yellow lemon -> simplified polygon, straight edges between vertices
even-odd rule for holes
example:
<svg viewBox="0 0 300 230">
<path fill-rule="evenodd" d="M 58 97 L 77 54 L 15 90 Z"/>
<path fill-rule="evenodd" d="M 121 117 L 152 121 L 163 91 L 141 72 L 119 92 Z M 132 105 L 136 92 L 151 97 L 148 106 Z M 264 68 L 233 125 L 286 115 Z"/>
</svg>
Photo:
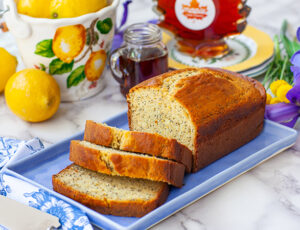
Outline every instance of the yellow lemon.
<svg viewBox="0 0 300 230">
<path fill-rule="evenodd" d="M 84 47 L 86 38 L 86 31 L 83 25 L 79 24 L 75 25 L 60 27 L 56 30 L 52 44 L 52 48 L 55 55 L 61 60 L 67 63 L 71 63 L 74 58 L 78 55 L 80 54 Z"/>
<path fill-rule="evenodd" d="M 271 104 L 276 104 L 281 102 L 282 101 L 278 98 L 276 96 L 275 98 L 271 98 L 270 103 Z"/>
<path fill-rule="evenodd" d="M 270 104 L 272 97 L 268 92 L 266 95 L 267 96 L 266 99 L 266 104 Z"/>
<path fill-rule="evenodd" d="M 106 54 L 104 50 L 99 50 L 101 51 L 93 52 L 92 52 L 85 66 L 85 73 L 87 80 L 92 81 L 99 79 L 104 69 L 106 60 Z"/>
<path fill-rule="evenodd" d="M 290 102 L 286 97 L 287 92 L 291 89 L 292 89 L 292 86 L 288 84 L 284 84 L 282 85 L 278 88 L 276 94 L 277 92 L 277 97 L 283 102 L 287 103 L 291 103 Z"/>
<path fill-rule="evenodd" d="M 60 92 L 58 84 L 52 76 L 43 71 L 35 69 L 25 69 L 14 74 L 9 80 L 5 88 L 5 96 L 6 102 L 11 111 L 23 120 L 33 122 L 38 122 L 46 120 L 53 116 L 57 110 L 59 106 L 60 102 Z"/>
<path fill-rule="evenodd" d="M 277 80 L 273 82 L 272 82 L 270 86 L 270 89 L 274 96 L 277 96 L 277 90 L 281 85 L 288 84 L 286 81 L 282 80 Z"/>
<path fill-rule="evenodd" d="M 3 91 L 8 80 L 16 71 L 17 64 L 17 60 L 15 56 L 11 55 L 8 51 L 7 52 L 4 48 L 0 47 L 0 93 Z"/>
<path fill-rule="evenodd" d="M 101 9 L 108 5 L 106 0 L 90 0 L 86 1 L 80 0 L 51 0 L 50 7 L 49 7 L 51 18 L 68 18 L 75 17 L 94 12 L 96 12 Z"/>
<path fill-rule="evenodd" d="M 33 17 L 44 18 L 50 18 L 50 14 L 49 10 L 50 2 L 52 0 L 19 0 L 17 4 L 18 13 L 23 14 Z"/>
</svg>

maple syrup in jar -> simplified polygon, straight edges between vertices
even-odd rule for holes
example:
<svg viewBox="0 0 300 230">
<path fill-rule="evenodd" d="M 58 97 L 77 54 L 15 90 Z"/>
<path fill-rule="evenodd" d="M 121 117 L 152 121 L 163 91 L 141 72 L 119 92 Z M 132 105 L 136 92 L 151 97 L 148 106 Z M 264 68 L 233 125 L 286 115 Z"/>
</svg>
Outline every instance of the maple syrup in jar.
<svg viewBox="0 0 300 230">
<path fill-rule="evenodd" d="M 118 49 L 113 52 L 110 57 L 110 66 L 113 77 L 120 83 L 120 88 L 121 92 L 125 97 L 129 90 L 129 89 L 143 81 L 168 71 L 168 54 L 166 46 L 161 42 L 161 30 L 157 25 L 148 23 L 140 23 L 132 25 L 126 29 L 123 37 L 124 39 L 124 44 Z"/>
<path fill-rule="evenodd" d="M 250 12 L 250 8 L 246 4 L 246 0 L 155 0 L 157 3 L 157 8 L 163 19 L 158 25 L 172 32 L 176 37 L 177 41 L 176 48 L 181 52 L 187 53 L 192 56 L 198 56 L 204 58 L 208 58 L 225 55 L 230 50 L 223 38 L 241 33 L 245 28 L 247 24 L 246 19 Z"/>
</svg>

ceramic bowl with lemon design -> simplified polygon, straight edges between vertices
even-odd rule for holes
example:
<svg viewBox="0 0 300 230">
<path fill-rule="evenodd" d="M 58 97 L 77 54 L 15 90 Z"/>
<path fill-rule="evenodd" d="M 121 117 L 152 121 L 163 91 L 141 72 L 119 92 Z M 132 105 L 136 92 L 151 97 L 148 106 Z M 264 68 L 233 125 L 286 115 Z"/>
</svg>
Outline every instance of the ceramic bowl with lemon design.
<svg viewBox="0 0 300 230">
<path fill-rule="evenodd" d="M 8 10 L 4 16 L 10 31 L 16 39 L 21 56 L 26 67 L 41 69 L 54 76 L 60 87 L 62 101 L 75 101 L 87 98 L 96 94 L 104 88 L 105 84 L 103 75 L 104 75 L 107 56 L 110 49 L 114 33 L 116 13 L 116 9 L 120 0 L 107 0 L 107 6 L 95 12 L 87 13 L 77 17 L 59 18 L 53 19 L 53 17 L 47 18 L 43 18 L 33 17 L 18 13 L 16 2 L 13 0 L 4 0 L 3 5 Z"/>
</svg>

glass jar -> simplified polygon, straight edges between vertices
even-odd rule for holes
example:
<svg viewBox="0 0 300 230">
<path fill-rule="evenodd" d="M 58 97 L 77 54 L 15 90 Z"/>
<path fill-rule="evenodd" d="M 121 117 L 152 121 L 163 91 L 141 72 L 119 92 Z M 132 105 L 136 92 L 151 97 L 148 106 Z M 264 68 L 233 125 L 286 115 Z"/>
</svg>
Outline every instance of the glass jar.
<svg viewBox="0 0 300 230">
<path fill-rule="evenodd" d="M 123 45 L 117 50 L 113 51 L 109 59 L 111 71 L 114 79 L 120 83 L 120 88 L 121 92 L 125 97 L 129 90 L 129 89 L 141 82 L 150 78 L 168 71 L 168 52 L 166 47 L 161 40 L 162 37 L 160 28 L 157 25 L 149 23 L 138 23 L 130 26 L 125 30 L 123 38 L 124 40 Z"/>
</svg>

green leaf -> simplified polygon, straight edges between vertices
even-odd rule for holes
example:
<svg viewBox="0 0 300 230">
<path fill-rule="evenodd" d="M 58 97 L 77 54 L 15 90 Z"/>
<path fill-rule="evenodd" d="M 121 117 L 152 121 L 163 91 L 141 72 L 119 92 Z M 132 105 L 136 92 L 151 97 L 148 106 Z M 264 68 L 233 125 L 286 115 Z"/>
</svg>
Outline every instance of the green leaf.
<svg viewBox="0 0 300 230">
<path fill-rule="evenodd" d="M 291 65 L 292 65 L 289 60 L 290 60 L 291 56 L 298 50 L 300 50 L 300 44 L 295 40 L 293 41 L 289 39 L 286 35 L 287 29 L 288 24 L 286 20 L 282 23 L 282 24 L 279 37 L 276 35 L 274 38 L 274 50 L 275 48 L 274 60 L 271 62 L 267 71 L 264 78 L 263 83 L 265 85 L 266 89 L 268 89 L 271 83 L 276 80 L 281 79 L 286 81 L 290 84 L 292 85 L 293 83 L 293 74 L 290 69 Z M 283 48 L 281 48 L 281 45 L 283 45 Z"/>
<path fill-rule="evenodd" d="M 99 34 L 96 32 L 94 32 L 93 40 L 93 44 L 92 45 L 98 44 L 97 43 L 99 39 Z M 90 33 L 89 33 L 87 28 L 86 37 L 86 45 L 90 45 L 91 39 Z"/>
<path fill-rule="evenodd" d="M 300 43 L 296 41 L 293 41 L 292 44 L 292 49 L 293 53 L 298 52 L 296 51 L 300 50 Z"/>
<path fill-rule="evenodd" d="M 279 45 L 279 40 L 277 35 L 275 35 L 274 39 L 274 43 L 275 55 L 274 62 L 275 62 L 277 63 L 281 58 L 280 50 Z"/>
<path fill-rule="evenodd" d="M 55 56 L 55 55 L 52 49 L 52 39 L 47 39 L 49 40 L 44 40 L 40 42 L 36 45 L 36 48 L 34 53 L 41 56 L 50 58 Z"/>
<path fill-rule="evenodd" d="M 281 27 L 280 34 L 280 39 L 284 46 L 286 52 L 289 58 L 291 58 L 294 53 L 293 44 L 293 42 L 289 39 L 288 38 L 286 35 L 287 28 L 288 24 L 286 20 L 285 19 Z"/>
<path fill-rule="evenodd" d="M 68 77 L 67 80 L 67 88 L 69 88 L 73 86 L 77 86 L 79 83 L 85 79 L 85 75 L 84 70 L 85 66 L 83 65 L 81 66 L 80 66 L 73 71 L 72 72 Z"/>
<path fill-rule="evenodd" d="M 96 26 L 100 33 L 104 34 L 108 34 L 112 28 L 113 24 L 112 20 L 111 18 L 107 18 L 103 20 L 104 21 L 99 20 L 96 25 Z"/>
<path fill-rule="evenodd" d="M 46 66 L 44 64 L 40 63 L 40 68 L 42 71 L 46 71 Z"/>
<path fill-rule="evenodd" d="M 53 60 L 52 60 L 49 66 L 49 73 L 53 75 L 54 74 L 62 74 L 67 73 L 71 71 L 72 71 L 73 66 L 74 62 L 73 60 L 71 63 L 65 63 L 59 59 L 58 58 Z"/>
</svg>

